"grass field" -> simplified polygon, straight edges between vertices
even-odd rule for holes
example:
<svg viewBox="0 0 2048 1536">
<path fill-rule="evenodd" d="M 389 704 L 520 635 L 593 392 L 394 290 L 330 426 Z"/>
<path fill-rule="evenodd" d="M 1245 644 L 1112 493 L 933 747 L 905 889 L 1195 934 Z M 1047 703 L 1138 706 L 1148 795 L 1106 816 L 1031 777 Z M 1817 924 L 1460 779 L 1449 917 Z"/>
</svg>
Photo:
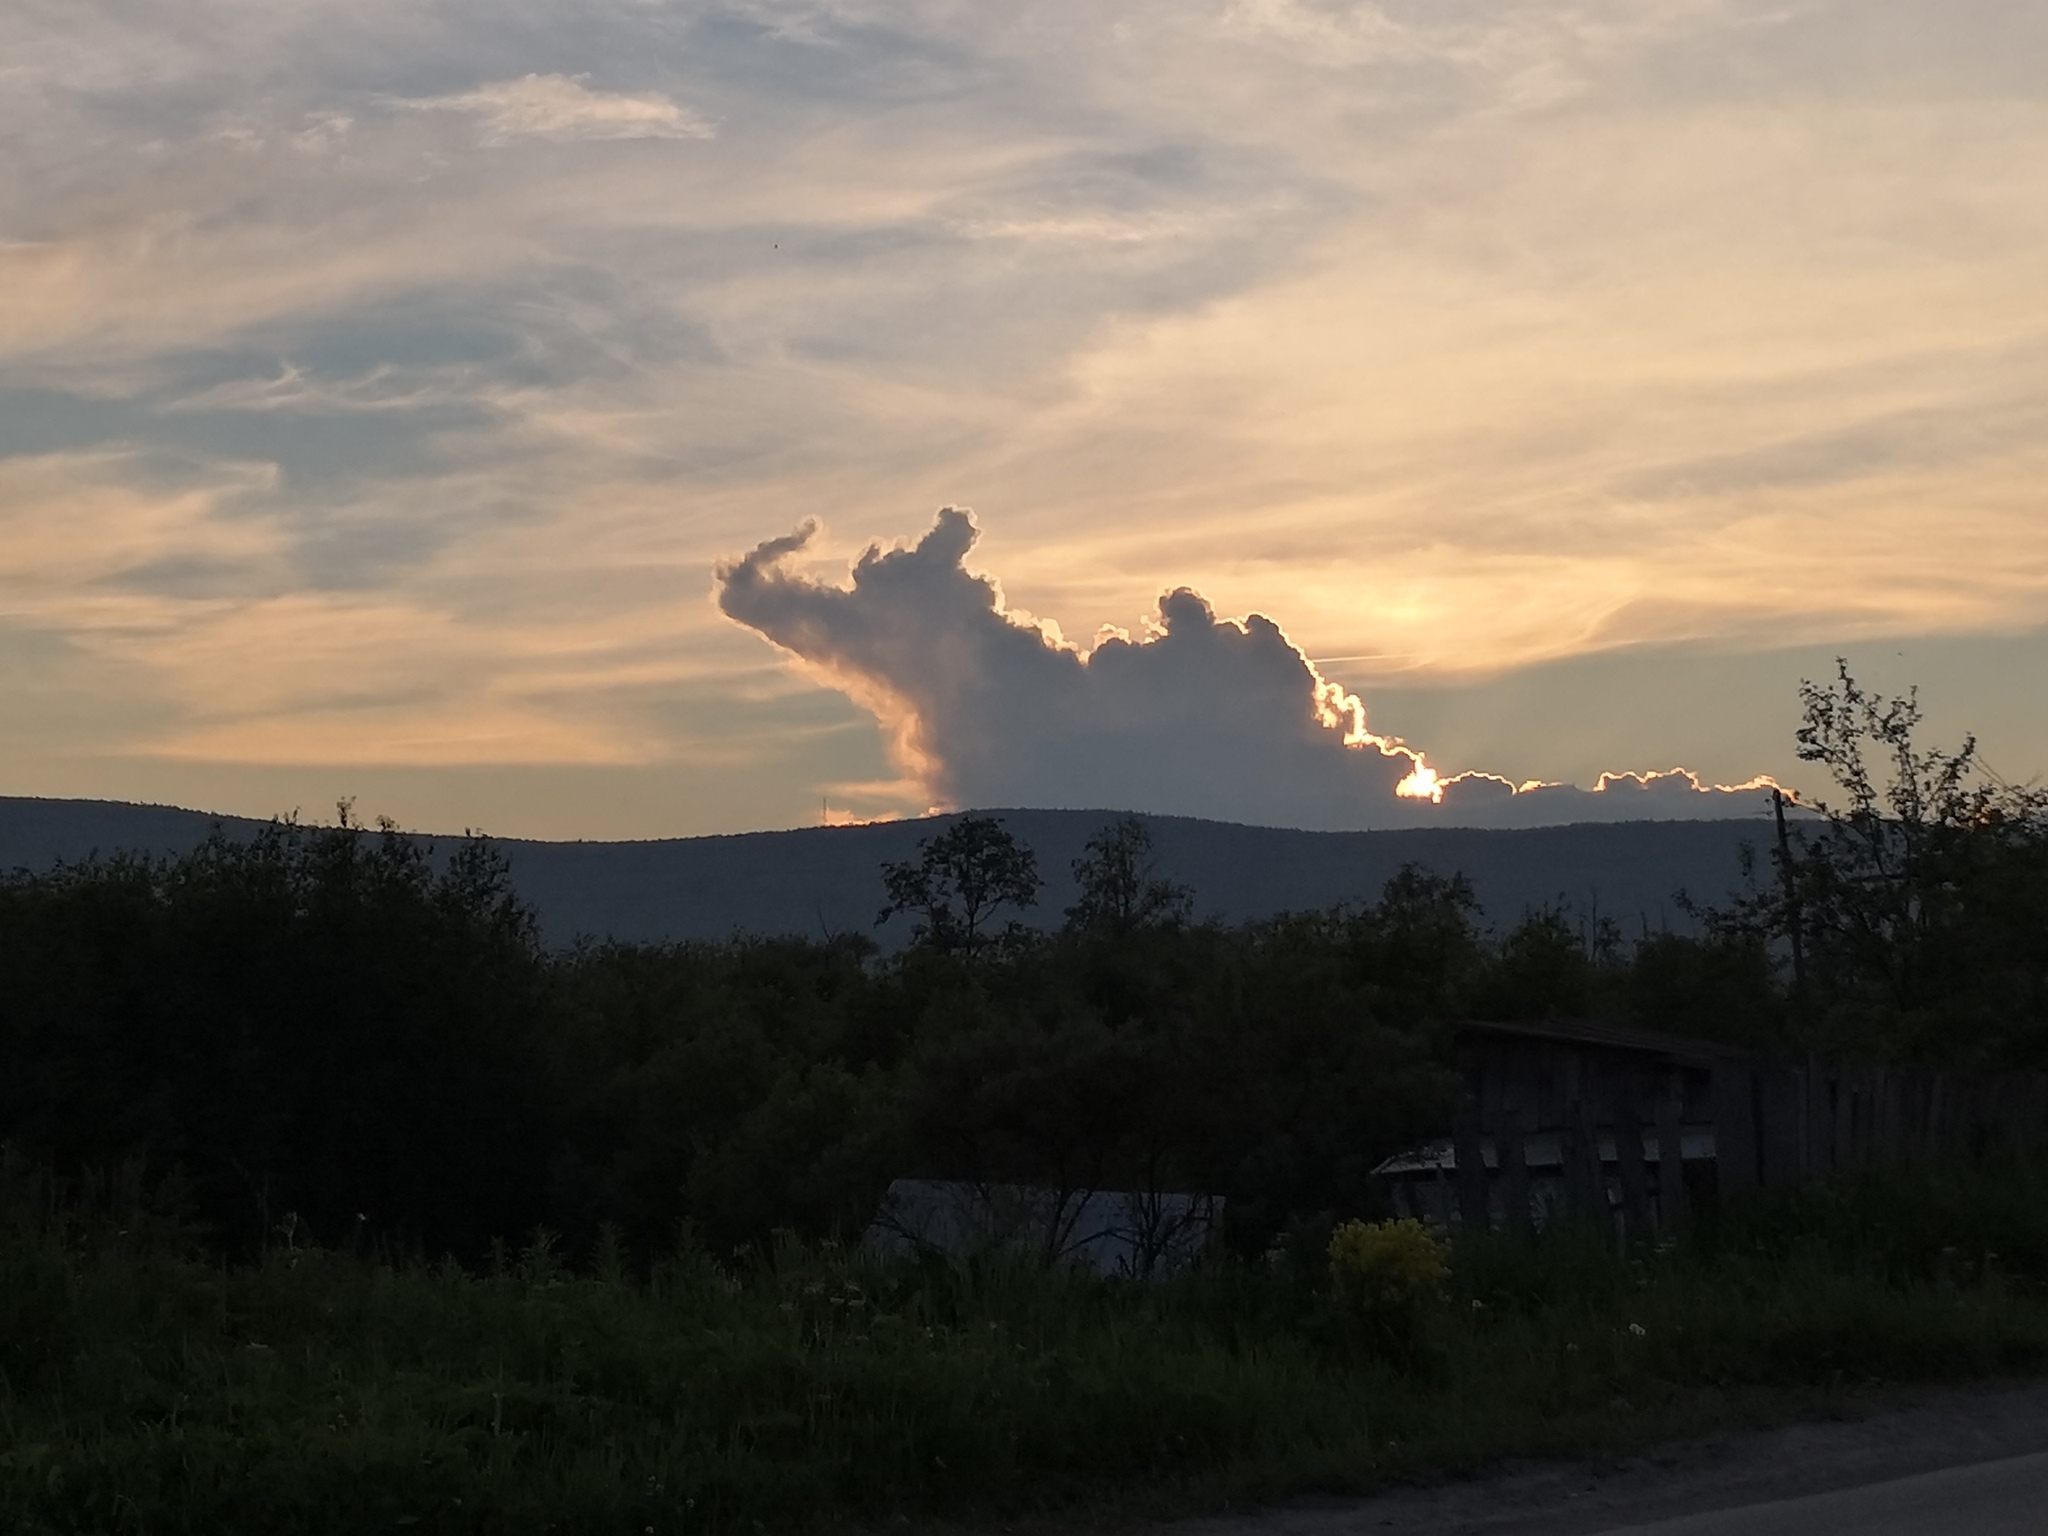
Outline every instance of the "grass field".
<svg viewBox="0 0 2048 1536">
<path fill-rule="evenodd" d="M 1449 1288 L 1404 1348 L 1372 1342 L 1332 1293 L 1314 1241 L 1257 1263 L 1221 1261 L 1163 1284 L 1116 1282 L 1004 1260 L 887 1262 L 833 1247 L 714 1256 L 686 1243 L 650 1264 L 603 1248 L 567 1263 L 543 1238 L 486 1272 L 281 1245 L 247 1265 L 211 1259 L 171 1222 L 108 1196 L 63 1200 L 16 1168 L 0 1202 L 0 1529 L 27 1532 L 753 1532 L 935 1520 L 978 1522 L 1075 1511 L 1168 1512 L 1478 1466 L 1497 1456 L 1606 1448 L 1790 1408 L 1870 1383 L 1946 1380 L 2048 1369 L 2048 1179 L 2015 1166 L 1896 1175 L 1736 1208 L 1683 1244 L 1626 1253 L 1583 1233 L 1460 1243 Z"/>
</svg>

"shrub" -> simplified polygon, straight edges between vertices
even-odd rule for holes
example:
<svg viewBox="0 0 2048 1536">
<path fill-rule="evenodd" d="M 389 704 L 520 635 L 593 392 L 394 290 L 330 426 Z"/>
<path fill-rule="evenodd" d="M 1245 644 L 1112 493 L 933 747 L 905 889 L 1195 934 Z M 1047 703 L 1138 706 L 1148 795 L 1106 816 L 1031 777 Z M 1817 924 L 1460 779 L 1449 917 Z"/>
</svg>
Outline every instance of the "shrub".
<svg viewBox="0 0 2048 1536">
<path fill-rule="evenodd" d="M 1450 1275 L 1446 1243 L 1419 1220 L 1401 1219 L 1376 1222 L 1348 1221 L 1333 1231 L 1328 1250 L 1333 1285 L 1341 1299 L 1379 1344 L 1403 1347 L 1412 1344 L 1422 1315 L 1430 1303 L 1440 1298 Z"/>
</svg>

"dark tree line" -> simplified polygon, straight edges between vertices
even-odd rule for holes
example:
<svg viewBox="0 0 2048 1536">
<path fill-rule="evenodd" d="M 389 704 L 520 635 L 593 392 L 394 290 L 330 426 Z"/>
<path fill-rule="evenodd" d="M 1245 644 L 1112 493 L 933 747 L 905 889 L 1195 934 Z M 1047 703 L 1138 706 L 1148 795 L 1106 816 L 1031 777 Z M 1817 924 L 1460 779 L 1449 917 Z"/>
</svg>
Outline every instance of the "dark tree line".
<svg viewBox="0 0 2048 1536">
<path fill-rule="evenodd" d="M 69 1168 L 140 1156 L 190 1177 L 199 1206 L 223 1231 L 258 1233 L 298 1210 L 335 1237 L 372 1213 L 389 1230 L 434 1234 L 441 1243 L 469 1249 L 530 1215 L 516 1191 L 541 1177 L 545 1152 L 531 1133 L 546 1111 L 545 1078 L 533 1069 L 549 1012 L 549 980 L 529 913 L 513 898 L 502 862 L 483 843 L 465 843 L 437 866 L 424 845 L 388 827 L 370 831 L 276 823 L 245 843 L 216 837 L 182 860 L 114 859 L 0 884 L 0 1137 Z"/>
<path fill-rule="evenodd" d="M 1054 932 L 1017 925 L 1041 889 L 1034 857 L 991 818 L 960 817 L 881 877 L 885 920 L 911 919 L 915 941 L 888 957 L 860 935 L 544 950 L 497 853 L 477 839 L 440 853 L 390 827 L 274 825 L 247 843 L 217 838 L 181 860 L 112 859 L 0 882 L 0 1140 L 69 1172 L 132 1160 L 184 1182 L 193 1211 L 226 1249 L 247 1249 L 292 1220 L 315 1236 L 481 1255 L 493 1238 L 547 1225 L 581 1244 L 610 1222 L 643 1248 L 668 1242 L 681 1222 L 723 1245 L 857 1229 L 895 1175 L 1013 1180 L 1065 1188 L 1201 1189 L 1228 1196 L 1232 1240 L 1256 1250 L 1297 1220 L 1374 1211 L 1373 1163 L 1444 1125 L 1451 1087 L 1445 1023 L 1463 1017 L 1600 1017 L 1762 1045 L 1951 1063 L 2048 1068 L 2048 829 L 2041 795 L 1988 780 L 1968 744 L 1951 754 L 1915 746 L 1915 701 L 1871 699 L 1847 677 L 1809 691 L 1801 751 L 1843 785 L 1844 803 L 1761 840 L 1748 897 L 1688 934 L 1623 934 L 1558 906 L 1490 932 L 1465 879 L 1405 868 L 1373 902 L 1227 927 L 1194 919 L 1191 893 L 1158 875 L 1142 821 L 1104 825 L 1074 868 L 1080 895 Z"/>
</svg>

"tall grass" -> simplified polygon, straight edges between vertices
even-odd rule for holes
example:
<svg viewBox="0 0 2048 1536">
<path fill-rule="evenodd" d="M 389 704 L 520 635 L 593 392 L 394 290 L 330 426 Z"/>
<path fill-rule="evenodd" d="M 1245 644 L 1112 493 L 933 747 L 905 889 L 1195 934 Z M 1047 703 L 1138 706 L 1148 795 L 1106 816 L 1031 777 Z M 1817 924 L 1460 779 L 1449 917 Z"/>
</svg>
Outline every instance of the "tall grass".
<svg viewBox="0 0 2048 1536">
<path fill-rule="evenodd" d="M 1122 1283 L 997 1257 L 882 1261 L 857 1250 L 798 1246 L 717 1258 L 690 1243 L 636 1265 L 609 1241 L 571 1267 L 544 1234 L 484 1271 L 280 1244 L 249 1266 L 209 1260 L 175 1224 L 115 1187 L 62 1198 L 15 1168 L 0 1191 L 0 1528 L 30 1532 L 744 1532 L 932 1518 L 980 1519 L 1117 1501 L 1129 1510 L 1188 1508 L 1307 1489 L 1344 1490 L 1511 1455 L 1606 1447 L 1862 1385 L 2033 1370 L 2048 1362 L 2048 1186 L 2029 1168 L 1898 1175 L 1740 1207 L 1684 1245 L 1622 1253 L 1594 1233 L 1465 1240 L 1455 1253 L 1451 1291 L 1396 1361 L 1353 1330 L 1311 1251 L 1256 1264 L 1221 1262 L 1163 1284 Z"/>
</svg>

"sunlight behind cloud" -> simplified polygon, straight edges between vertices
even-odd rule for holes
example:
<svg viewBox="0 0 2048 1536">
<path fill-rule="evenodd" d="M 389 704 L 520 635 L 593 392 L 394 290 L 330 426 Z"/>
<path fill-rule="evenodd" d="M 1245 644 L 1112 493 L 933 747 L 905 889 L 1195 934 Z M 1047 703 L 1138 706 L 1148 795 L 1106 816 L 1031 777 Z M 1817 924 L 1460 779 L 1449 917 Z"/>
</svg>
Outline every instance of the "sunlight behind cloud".
<svg viewBox="0 0 2048 1536">
<path fill-rule="evenodd" d="M 942 807 L 1009 806 L 1116 808 L 1330 830 L 1427 825 L 1531 826 L 1580 820 L 1757 816 L 1772 781 L 1760 774 L 1733 788 L 1707 785 L 1689 770 L 1603 772 L 1589 788 L 1468 771 L 1444 778 L 1414 745 L 1370 730 L 1364 699 L 1326 678 L 1268 615 L 1221 618 L 1200 594 L 1183 586 L 1163 593 L 1142 640 L 1104 629 L 1086 652 L 1065 642 L 1057 626 L 1010 606 L 994 576 L 967 568 L 980 529 L 966 509 L 947 507 L 915 544 L 868 548 L 853 565 L 850 586 L 790 570 L 821 531 L 813 520 L 718 567 L 720 608 L 870 711 L 889 730 L 902 774 Z"/>
<path fill-rule="evenodd" d="M 153 0 L 115 12 L 35 2 L 1 15 L 0 480 L 24 531 L 1 624 L 144 685 L 163 705 L 130 730 L 139 784 L 158 749 L 238 761 L 597 763 L 658 775 L 765 766 L 789 820 L 815 816 L 823 786 L 887 784 L 881 739 L 829 695 L 780 671 L 704 601 L 713 562 L 821 511 L 851 542 L 805 552 L 815 575 L 935 505 L 979 504 L 1014 609 L 1140 627 L 1163 585 L 1185 581 L 1227 613 L 1272 612 L 1343 687 L 1474 690 L 1505 672 L 1652 645 L 1719 655 L 1906 636 L 2020 634 L 2048 622 L 2048 304 L 2037 271 L 2048 225 L 2048 24 L 2033 9 L 1972 0 L 1384 3 L 1236 0 L 1212 8 L 768 3 L 521 9 Z M 1786 769 L 1782 721 L 1727 715 L 1715 775 Z M 2033 708 L 2009 674 L 1965 680 L 1986 730 Z M 1648 740 L 1627 757 L 1543 753 L 1584 776 L 1619 761 L 1702 763 Z M 727 824 L 682 804 L 667 829 Z"/>
</svg>

